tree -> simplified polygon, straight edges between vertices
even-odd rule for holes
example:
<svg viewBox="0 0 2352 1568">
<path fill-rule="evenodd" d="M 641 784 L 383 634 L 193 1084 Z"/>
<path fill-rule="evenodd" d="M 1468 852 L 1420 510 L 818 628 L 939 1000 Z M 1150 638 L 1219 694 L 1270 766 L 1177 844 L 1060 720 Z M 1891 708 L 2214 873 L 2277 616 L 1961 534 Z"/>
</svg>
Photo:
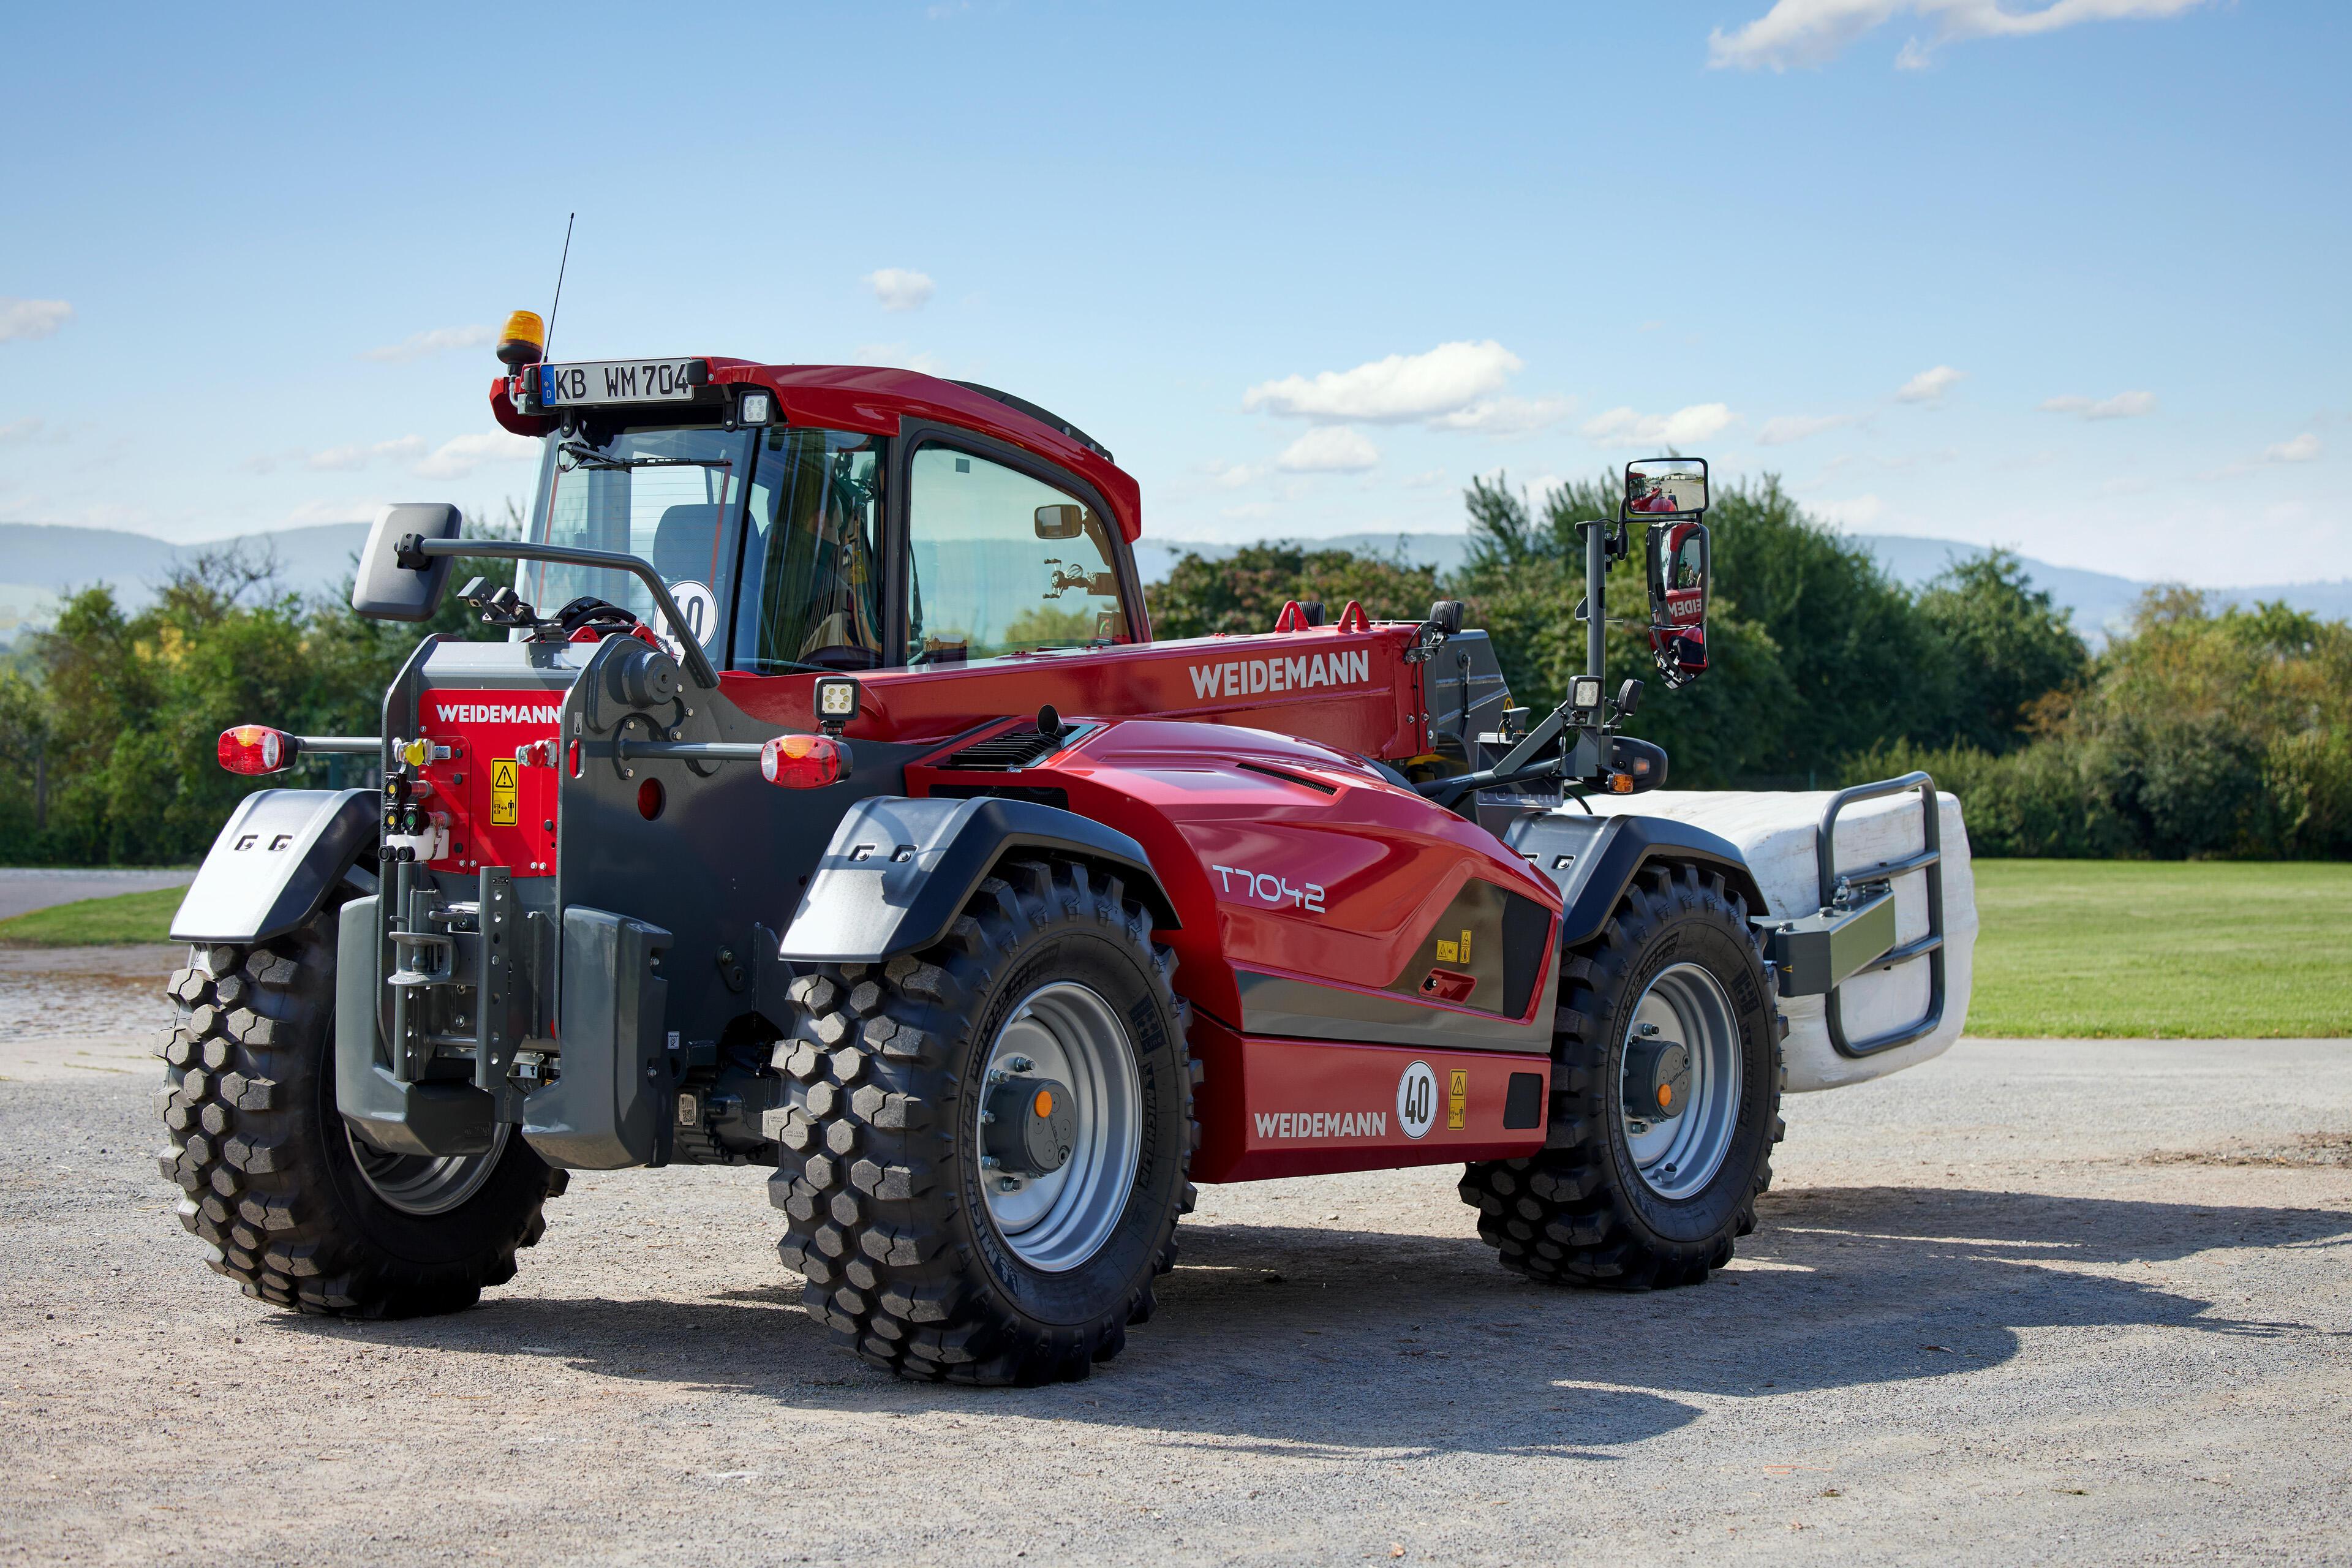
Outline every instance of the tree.
<svg viewBox="0 0 2352 1568">
<path fill-rule="evenodd" d="M 1155 639 L 1271 631 L 1286 602 L 1320 600 L 1335 621 L 1349 600 L 1356 600 L 1373 619 L 1422 620 L 1439 594 L 1435 568 L 1412 564 L 1402 558 L 1361 554 L 1339 549 L 1313 550 L 1294 542 L 1275 542 L 1246 546 L 1220 560 L 1188 552 L 1180 556 L 1165 583 L 1147 585 L 1147 599 Z"/>
<path fill-rule="evenodd" d="M 2035 713 L 2054 694 L 2064 694 L 2084 681 L 2090 668 L 2089 653 L 2066 616 L 2047 592 L 2032 590 L 2019 559 L 2003 550 L 1952 565 L 1918 597 L 1918 611 L 1927 626 L 1949 650 L 1950 705 L 1939 739 L 2000 753 L 2022 745 L 2035 726 Z"/>
</svg>

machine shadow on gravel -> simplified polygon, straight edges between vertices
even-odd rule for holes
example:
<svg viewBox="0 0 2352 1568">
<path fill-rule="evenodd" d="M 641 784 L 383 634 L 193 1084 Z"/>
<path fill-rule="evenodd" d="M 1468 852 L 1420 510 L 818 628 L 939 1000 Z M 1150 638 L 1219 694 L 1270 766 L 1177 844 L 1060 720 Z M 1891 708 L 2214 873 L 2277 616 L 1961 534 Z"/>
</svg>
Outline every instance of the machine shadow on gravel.
<svg viewBox="0 0 2352 1568">
<path fill-rule="evenodd" d="M 2352 1246 L 2352 1218 L 2322 1209 L 2189 1205 L 1893 1186 L 1809 1189 L 1769 1197 L 1766 1227 L 1741 1244 L 1744 1263 L 1696 1292 L 1618 1294 L 1548 1289 L 1494 1273 L 1463 1239 L 1230 1223 L 1184 1226 L 1182 1261 L 1163 1289 L 1160 1333 L 1102 1382 L 993 1395 L 900 1381 L 827 1357 L 824 1328 L 795 1310 L 791 1284 L 709 1301 L 530 1299 L 509 1291 L 459 1317 L 366 1326 L 312 1319 L 273 1320 L 284 1331 L 362 1337 L 488 1355 L 551 1355 L 592 1373 L 766 1395 L 784 1407 L 906 1414 L 939 1409 L 1011 1419 L 1060 1419 L 1255 1441 L 1287 1452 L 1541 1452 L 1610 1460 L 1604 1449 L 1674 1432 L 1718 1402 L 1949 1375 L 2000 1364 L 2018 1352 L 2021 1331 L 2044 1327 L 2159 1327 L 2253 1339 L 2322 1332 L 2304 1323 L 2239 1320 L 2165 1284 L 2074 1272 L 2082 1266 L 2166 1265 L 2210 1249 Z"/>
</svg>

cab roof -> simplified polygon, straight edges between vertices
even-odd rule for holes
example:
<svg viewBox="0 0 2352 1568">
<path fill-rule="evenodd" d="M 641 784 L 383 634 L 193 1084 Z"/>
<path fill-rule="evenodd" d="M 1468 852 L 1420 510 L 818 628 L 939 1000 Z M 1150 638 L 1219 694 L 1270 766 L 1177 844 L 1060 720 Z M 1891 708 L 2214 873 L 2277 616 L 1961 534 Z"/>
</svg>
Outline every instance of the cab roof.
<svg viewBox="0 0 2352 1568">
<path fill-rule="evenodd" d="M 895 437 L 907 420 L 949 425 L 998 439 L 1069 469 L 1099 491 L 1129 543 L 1141 534 L 1139 485 L 1112 461 L 1109 451 L 1076 426 L 1035 405 L 995 389 L 898 368 L 855 365 L 771 365 L 712 356 L 707 360 L 712 385 L 755 384 L 773 391 L 784 423 Z M 490 401 L 500 426 L 516 434 L 537 437 L 555 427 L 552 416 L 524 414 L 513 407 L 503 375 L 492 384 Z"/>
</svg>

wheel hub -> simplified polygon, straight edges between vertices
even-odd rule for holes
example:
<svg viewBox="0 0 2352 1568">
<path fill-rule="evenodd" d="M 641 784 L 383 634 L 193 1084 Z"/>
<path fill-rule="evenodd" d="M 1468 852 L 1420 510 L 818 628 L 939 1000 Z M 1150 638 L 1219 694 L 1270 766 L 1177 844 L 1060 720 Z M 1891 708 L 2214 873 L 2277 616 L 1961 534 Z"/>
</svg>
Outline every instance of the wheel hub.
<svg viewBox="0 0 2352 1568">
<path fill-rule="evenodd" d="M 1139 1162 L 1142 1111 L 1139 1069 L 1127 1030 L 1112 1006 L 1088 986 L 1058 981 L 1033 991 L 1013 1009 L 988 1048 L 971 1139 L 990 1221 L 1011 1249 L 1026 1264 L 1047 1273 L 1076 1269 L 1105 1245 L 1125 1211 Z"/>
<path fill-rule="evenodd" d="M 1743 1057 L 1736 1014 L 1721 984 L 1705 967 L 1686 963 L 1670 965 L 1654 977 L 1637 1003 L 1623 1043 L 1620 1108 L 1626 1146 L 1643 1183 L 1662 1198 L 1687 1199 L 1705 1190 L 1723 1163 L 1736 1137 L 1742 1090 Z"/>
</svg>

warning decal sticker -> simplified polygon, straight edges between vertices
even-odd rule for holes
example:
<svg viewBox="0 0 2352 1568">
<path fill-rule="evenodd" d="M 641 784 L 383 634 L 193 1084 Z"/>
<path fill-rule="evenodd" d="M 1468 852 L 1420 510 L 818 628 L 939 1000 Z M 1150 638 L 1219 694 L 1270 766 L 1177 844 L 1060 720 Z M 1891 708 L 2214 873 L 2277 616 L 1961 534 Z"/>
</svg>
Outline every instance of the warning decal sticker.
<svg viewBox="0 0 2352 1568">
<path fill-rule="evenodd" d="M 509 757 L 490 760 L 491 807 L 490 823 L 494 826 L 515 826 L 518 821 L 518 761 Z"/>
</svg>

